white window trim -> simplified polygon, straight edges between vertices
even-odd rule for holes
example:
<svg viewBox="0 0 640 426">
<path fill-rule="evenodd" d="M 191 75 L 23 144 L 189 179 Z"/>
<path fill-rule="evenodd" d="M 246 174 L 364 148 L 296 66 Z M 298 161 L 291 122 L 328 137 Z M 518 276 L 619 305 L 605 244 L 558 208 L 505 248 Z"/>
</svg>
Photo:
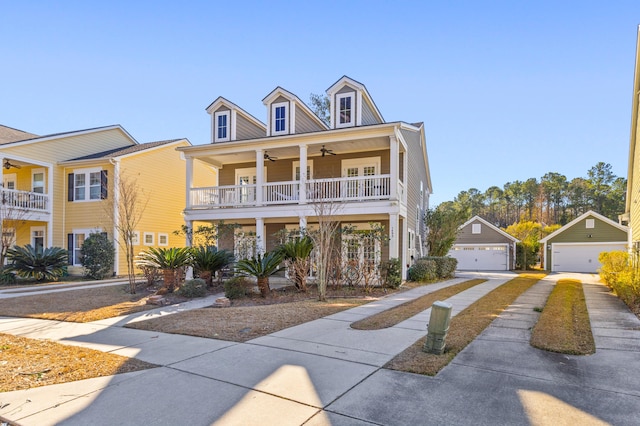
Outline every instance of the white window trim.
<svg viewBox="0 0 640 426">
<path fill-rule="evenodd" d="M 231 116 L 230 111 L 221 111 L 214 113 L 214 142 L 221 142 L 230 141 L 231 127 Z M 226 137 L 222 138 L 218 138 L 218 117 L 226 115 Z"/>
<path fill-rule="evenodd" d="M 93 202 L 102 201 L 100 197 L 96 199 L 90 199 L 90 174 L 98 172 L 101 173 L 103 169 L 99 167 L 96 168 L 76 169 L 75 168 L 72 172 L 74 176 L 74 183 L 73 192 L 74 190 L 73 198 L 73 202 Z M 76 176 L 80 174 L 85 174 L 85 199 L 81 200 L 77 200 L 75 192 L 76 187 L 75 182 Z"/>
<path fill-rule="evenodd" d="M 473 224 L 472 225 L 472 229 L 471 233 L 474 234 L 481 234 L 481 230 L 482 226 L 480 223 L 475 223 Z"/>
<path fill-rule="evenodd" d="M 144 232 L 143 235 L 143 244 L 146 246 L 151 246 L 155 245 L 155 234 L 152 232 Z M 151 241 L 149 244 L 147 241 L 147 236 L 151 236 Z"/>
<path fill-rule="evenodd" d="M 161 246 L 168 246 L 169 244 L 169 237 L 168 233 L 158 233 L 158 245 Z M 165 238 L 165 242 L 163 244 L 162 240 L 163 236 Z"/>
<path fill-rule="evenodd" d="M 140 231 L 133 231 L 132 240 L 132 244 L 133 246 L 140 245 Z"/>
<path fill-rule="evenodd" d="M 585 224 L 586 229 L 594 229 L 595 227 L 595 219 L 591 219 L 586 219 Z"/>
<path fill-rule="evenodd" d="M 292 181 L 297 181 L 296 176 L 296 168 L 300 167 L 300 161 L 293 161 L 292 166 Z M 310 180 L 311 179 L 313 179 L 313 160 L 307 160 L 307 165 L 309 169 Z M 301 177 L 302 175 L 302 170 L 301 172 Z"/>
<path fill-rule="evenodd" d="M 289 133 L 290 123 L 289 124 L 290 119 L 289 114 L 289 102 L 280 102 L 271 104 L 271 121 L 270 119 L 271 127 L 271 135 L 283 135 Z M 276 108 L 283 107 L 285 108 L 285 122 L 284 129 L 280 131 L 276 131 Z"/>
<path fill-rule="evenodd" d="M 72 229 L 71 233 L 73 234 L 74 238 L 72 250 L 75 253 L 76 235 L 80 235 L 80 234 L 84 235 L 84 237 L 85 241 L 91 234 L 101 233 L 105 231 L 102 230 L 97 228 L 86 228 L 82 229 Z M 81 262 L 77 263 L 75 263 L 75 254 L 74 255 L 74 262 L 71 266 L 82 266 Z"/>
<path fill-rule="evenodd" d="M 46 234 L 45 226 L 31 226 L 30 229 L 30 243 L 34 248 L 35 246 L 34 237 L 34 233 L 37 232 L 42 232 L 43 243 L 43 247 L 45 248 L 47 247 Z"/>
<path fill-rule="evenodd" d="M 5 189 L 7 187 L 6 186 L 8 182 L 12 182 L 14 187 L 14 190 L 17 189 L 17 174 L 15 173 L 6 173 L 8 174 L 3 174 L 3 180 L 2 184 Z"/>
<path fill-rule="evenodd" d="M 335 125 L 336 128 L 353 127 L 356 121 L 355 119 L 356 111 L 356 99 L 355 92 L 344 92 L 336 95 L 335 116 L 336 116 Z M 340 101 L 345 98 L 351 98 L 351 114 L 350 121 L 345 123 L 340 123 Z"/>
<path fill-rule="evenodd" d="M 43 192 L 41 193 L 45 194 L 46 192 L 46 172 L 44 168 L 36 168 L 38 169 L 33 169 L 31 172 L 31 192 L 35 192 L 35 182 L 34 175 L 36 174 L 40 174 L 40 172 L 43 176 L 42 184 Z"/>
<path fill-rule="evenodd" d="M 362 158 L 348 159 L 342 160 L 341 164 L 343 177 L 346 177 L 346 169 L 354 167 L 366 167 L 371 165 L 375 166 L 376 174 L 380 174 L 381 157 L 366 157 Z"/>
</svg>

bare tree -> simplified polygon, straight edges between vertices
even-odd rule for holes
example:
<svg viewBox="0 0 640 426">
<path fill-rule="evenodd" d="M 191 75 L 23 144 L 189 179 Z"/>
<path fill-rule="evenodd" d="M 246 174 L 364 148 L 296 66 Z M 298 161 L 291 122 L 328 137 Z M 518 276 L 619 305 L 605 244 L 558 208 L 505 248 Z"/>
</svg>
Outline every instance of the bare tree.
<svg viewBox="0 0 640 426">
<path fill-rule="evenodd" d="M 329 267 L 331 263 L 332 251 L 334 240 L 338 233 L 340 224 L 337 219 L 337 215 L 342 206 L 339 203 L 322 198 L 318 198 L 312 204 L 318 223 L 318 229 L 307 233 L 312 239 L 317 251 L 318 259 L 318 265 L 317 269 L 318 275 L 317 282 L 319 301 L 325 301 L 328 278 Z"/>
<path fill-rule="evenodd" d="M 19 208 L 13 203 L 5 197 L 3 192 L 3 194 L 0 206 L 0 267 L 5 264 L 5 260 L 8 249 L 14 246 L 16 242 L 16 234 L 18 226 L 20 225 L 22 221 L 27 220 L 28 215 L 27 210 Z"/>
<path fill-rule="evenodd" d="M 149 201 L 149 194 L 145 194 L 143 189 L 138 185 L 137 180 L 134 176 L 128 176 L 123 170 L 115 177 L 114 188 L 114 198 L 113 203 L 105 203 L 108 216 L 114 220 L 114 228 L 118 235 L 118 244 L 124 250 L 126 255 L 127 273 L 131 294 L 136 294 L 134 239 L 135 235 L 135 231 L 143 215 Z"/>
</svg>

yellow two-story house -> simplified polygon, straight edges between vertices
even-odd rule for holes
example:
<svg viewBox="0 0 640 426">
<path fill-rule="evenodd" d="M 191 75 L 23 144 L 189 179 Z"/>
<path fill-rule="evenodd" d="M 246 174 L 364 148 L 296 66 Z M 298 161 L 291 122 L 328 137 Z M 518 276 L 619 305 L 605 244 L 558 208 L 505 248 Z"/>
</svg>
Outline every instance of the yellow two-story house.
<svg viewBox="0 0 640 426">
<path fill-rule="evenodd" d="M 117 220 L 121 206 L 118 200 L 119 184 L 126 180 L 135 182 L 141 214 L 135 232 L 134 253 L 150 247 L 185 246 L 184 238 L 172 234 L 184 224 L 182 213 L 184 206 L 185 162 L 175 148 L 191 146 L 187 138 L 146 143 L 139 143 L 120 125 L 104 127 L 40 136 L 0 126 L 0 161 L 2 165 L 3 183 L 1 191 L 2 242 L 20 245 L 30 244 L 37 248 L 54 246 L 66 248 L 69 254 L 69 273 L 75 275 L 82 274 L 80 250 L 85 239 L 92 233 L 105 233 L 114 243 L 117 255 L 113 274 L 122 275 L 127 273 L 125 253 L 121 246 Z M 209 167 L 209 173 L 215 177 L 215 171 Z"/>
<path fill-rule="evenodd" d="M 209 144 L 177 148 L 184 154 L 187 163 L 185 220 L 190 227 L 194 222 L 222 222 L 240 225 L 242 231 L 255 235 L 259 251 L 271 250 L 277 243 L 276 235 L 283 230 L 312 229 L 318 224 L 319 205 L 331 205 L 331 213 L 342 225 L 365 231 L 373 224 L 384 228 L 389 242 L 381 247 L 359 247 L 360 253 L 349 253 L 350 256 L 366 256 L 380 252 L 380 260 L 399 258 L 404 269 L 414 259 L 426 253 L 423 217 L 432 190 L 423 123 L 386 122 L 365 86 L 345 75 L 326 90 L 330 105 L 330 118 L 327 124 L 294 94 L 278 86 L 262 100 L 266 110 L 266 124 L 221 96 L 206 108 L 211 120 L 211 140 Z M 212 168 L 213 185 L 203 186 L 196 184 L 194 172 L 200 163 Z"/>
</svg>

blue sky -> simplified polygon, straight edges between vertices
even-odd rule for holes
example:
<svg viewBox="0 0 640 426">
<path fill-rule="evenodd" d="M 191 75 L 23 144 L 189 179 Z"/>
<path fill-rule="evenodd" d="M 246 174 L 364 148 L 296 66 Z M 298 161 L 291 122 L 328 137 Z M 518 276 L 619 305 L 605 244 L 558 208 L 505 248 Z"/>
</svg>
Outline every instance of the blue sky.
<svg viewBox="0 0 640 426">
<path fill-rule="evenodd" d="M 640 1 L 546 1 L 526 2 L 512 1 L 388 2 L 384 1 L 260 2 L 238 1 L 166 2 L 156 1 L 56 2 L 0 0 L 0 123 L 40 135 L 120 123 L 140 142 L 186 137 L 194 144 L 208 143 L 210 127 L 205 108 L 220 94 L 264 121 L 267 113 L 261 99 L 279 85 L 308 101 L 310 93 L 322 93 L 344 74 L 364 83 L 387 121 L 425 122 L 434 193 L 431 205 L 453 199 L 460 191 L 475 187 L 483 191 L 490 186 L 540 176 L 551 171 L 565 174 L 569 179 L 584 175 L 598 160 L 612 164 L 615 175 L 626 176 L 634 59 Z"/>
</svg>

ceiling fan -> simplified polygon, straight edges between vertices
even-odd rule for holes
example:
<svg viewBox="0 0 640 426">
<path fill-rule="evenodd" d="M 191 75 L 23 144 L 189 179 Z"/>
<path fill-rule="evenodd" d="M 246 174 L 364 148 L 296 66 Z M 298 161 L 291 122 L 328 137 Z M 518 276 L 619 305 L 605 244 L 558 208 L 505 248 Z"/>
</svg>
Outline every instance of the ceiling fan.
<svg viewBox="0 0 640 426">
<path fill-rule="evenodd" d="M 322 145 L 322 148 L 320 150 L 322 154 L 322 158 L 323 157 L 327 154 L 333 155 L 337 155 L 330 149 L 328 149 L 324 146 L 326 145 Z"/>
<path fill-rule="evenodd" d="M 17 164 L 12 164 L 7 158 L 3 164 L 3 167 L 8 170 L 13 167 L 19 169 L 21 168 L 21 166 Z"/>
<path fill-rule="evenodd" d="M 278 157 L 271 156 L 265 151 L 264 155 L 264 159 L 267 160 L 274 162 L 276 161 Z"/>
</svg>

